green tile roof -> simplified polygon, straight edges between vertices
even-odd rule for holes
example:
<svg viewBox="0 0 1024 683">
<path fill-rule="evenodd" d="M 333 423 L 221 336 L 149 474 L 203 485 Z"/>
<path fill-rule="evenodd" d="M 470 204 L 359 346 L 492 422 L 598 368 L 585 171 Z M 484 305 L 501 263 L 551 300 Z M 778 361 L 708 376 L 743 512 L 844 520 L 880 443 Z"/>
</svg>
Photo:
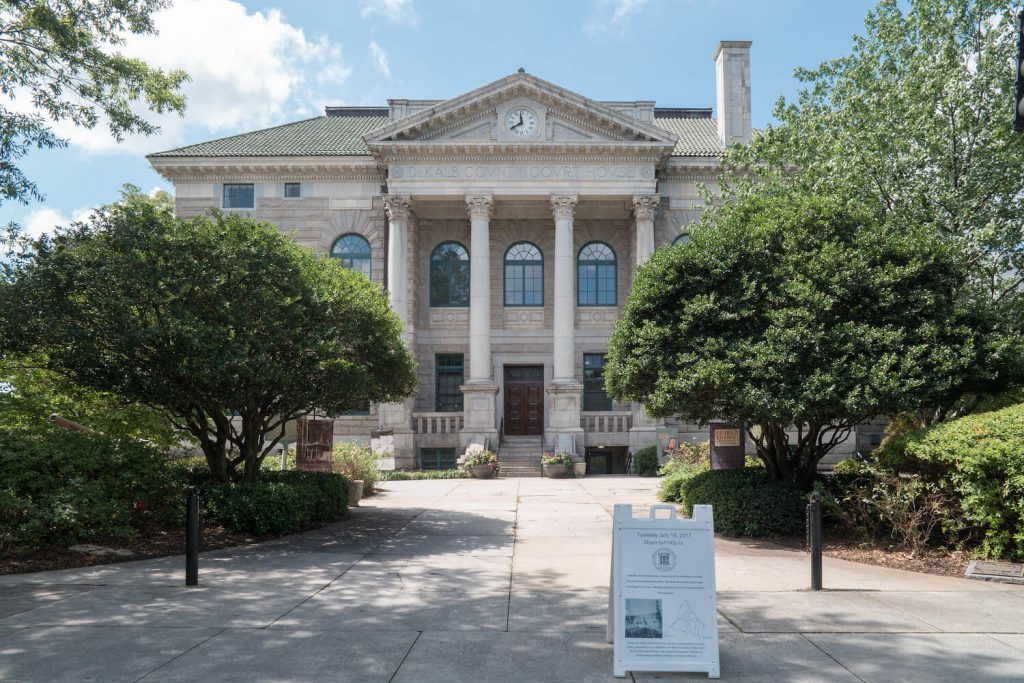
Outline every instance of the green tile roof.
<svg viewBox="0 0 1024 683">
<path fill-rule="evenodd" d="M 382 127 L 389 122 L 388 116 L 322 116 L 314 118 L 238 135 L 213 140 L 153 154 L 149 157 L 216 157 L 239 156 L 369 156 L 369 151 L 362 138 L 364 134 Z"/>
<path fill-rule="evenodd" d="M 677 136 L 678 140 L 671 156 L 717 157 L 722 154 L 723 148 L 718 136 L 717 123 L 713 118 L 690 118 L 656 117 L 654 121 L 655 125 Z"/>
<path fill-rule="evenodd" d="M 287 156 L 369 156 L 370 152 L 364 142 L 362 136 L 389 123 L 388 116 L 335 116 L 318 117 L 265 129 L 195 144 L 148 155 L 152 158 L 184 157 Z M 709 118 L 691 118 L 657 117 L 653 123 L 679 137 L 672 156 L 718 156 L 722 152 L 715 121 Z"/>
</svg>

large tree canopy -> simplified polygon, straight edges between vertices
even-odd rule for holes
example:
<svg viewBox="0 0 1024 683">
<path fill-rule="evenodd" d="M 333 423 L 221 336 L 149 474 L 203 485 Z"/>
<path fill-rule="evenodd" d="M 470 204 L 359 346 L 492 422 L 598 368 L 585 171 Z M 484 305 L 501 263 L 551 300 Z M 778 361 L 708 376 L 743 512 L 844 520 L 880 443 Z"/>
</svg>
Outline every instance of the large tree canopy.
<svg viewBox="0 0 1024 683">
<path fill-rule="evenodd" d="M 1024 220 L 1024 139 L 1012 131 L 1017 51 L 1015 16 L 1019 3 L 1008 0 L 912 0 L 908 3 L 884 0 L 866 18 L 864 35 L 854 37 L 852 53 L 795 74 L 805 85 L 794 101 L 780 100 L 773 113 L 778 122 L 757 133 L 749 146 L 730 149 L 721 186 L 727 200 L 774 193 L 798 193 L 825 196 L 872 213 L 897 231 L 902 226 L 926 226 L 961 250 L 969 266 L 964 282 L 955 286 L 959 298 L 979 297 L 978 307 L 999 306 L 1002 332 L 1009 346 L 1024 332 Z M 923 406 L 918 419 L 925 424 L 936 418 L 958 415 L 975 404 L 976 395 L 947 397 L 947 404 Z M 1005 374 L 991 376 L 985 393 L 1003 391 L 1019 378 Z"/>
<path fill-rule="evenodd" d="M 158 408 L 199 442 L 214 473 L 223 479 L 258 476 L 259 464 L 281 436 L 286 422 L 315 410 L 333 416 L 372 402 L 397 402 L 415 390 L 414 362 L 401 338 L 401 324 L 379 285 L 301 247 L 271 226 L 235 215 L 215 214 L 187 221 L 174 218 L 168 206 L 136 192 L 51 238 L 43 238 L 9 267 L 0 294 L 0 349 L 45 358 L 46 369 L 58 372 L 77 384 Z"/>
<path fill-rule="evenodd" d="M 962 284 L 967 266 L 959 250 L 937 237 L 931 227 L 909 226 L 896 230 L 870 213 L 851 210 L 833 201 L 793 195 L 741 198 L 712 213 L 687 244 L 658 250 L 639 271 L 623 315 L 610 338 L 605 385 L 618 400 L 642 402 L 651 416 L 679 415 L 699 422 L 722 419 L 745 423 L 761 457 L 774 479 L 808 486 L 813 482 L 817 463 L 861 421 L 939 401 L 971 381 L 983 381 L 993 352 L 985 333 L 992 327 L 988 309 L 963 308 L 954 293 Z"/>
<path fill-rule="evenodd" d="M 26 201 L 31 197 L 41 197 L 36 185 L 15 164 L 33 148 L 63 147 L 67 142 L 54 133 L 52 123 L 66 121 L 91 129 L 104 117 L 110 134 L 119 141 L 127 134 L 153 134 L 158 128 L 137 111 L 143 107 L 157 113 L 185 111 L 185 99 L 179 88 L 188 77 L 180 69 L 166 72 L 117 52 L 128 34 L 154 34 L 152 14 L 169 3 L 165 0 L 60 0 L 0 0 L 0 119 L 0 199 Z"/>
</svg>

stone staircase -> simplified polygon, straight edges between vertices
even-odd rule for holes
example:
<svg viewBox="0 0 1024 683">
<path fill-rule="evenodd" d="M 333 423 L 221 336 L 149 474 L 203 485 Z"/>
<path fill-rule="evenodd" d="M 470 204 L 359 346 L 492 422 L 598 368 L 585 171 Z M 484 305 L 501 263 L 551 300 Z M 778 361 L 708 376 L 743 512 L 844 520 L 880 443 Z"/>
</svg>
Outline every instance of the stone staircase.
<svg viewBox="0 0 1024 683">
<path fill-rule="evenodd" d="M 498 451 L 498 457 L 501 467 L 498 477 L 542 477 L 542 468 L 540 463 L 543 447 L 543 436 L 505 436 L 500 443 Z"/>
</svg>

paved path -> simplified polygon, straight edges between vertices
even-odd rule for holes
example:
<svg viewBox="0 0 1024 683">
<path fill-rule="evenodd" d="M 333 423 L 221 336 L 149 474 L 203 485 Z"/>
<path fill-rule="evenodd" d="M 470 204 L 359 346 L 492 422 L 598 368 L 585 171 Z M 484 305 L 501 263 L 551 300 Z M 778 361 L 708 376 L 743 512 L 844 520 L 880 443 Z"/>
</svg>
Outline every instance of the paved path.
<svg viewBox="0 0 1024 683">
<path fill-rule="evenodd" d="M 621 477 L 595 477 L 579 480 L 517 479 L 489 481 L 394 482 L 353 512 L 351 519 L 321 530 L 252 547 L 214 551 L 201 556 L 201 588 L 185 589 L 182 557 L 0 578 L 0 680 L 51 681 L 104 680 L 441 682 L 532 682 L 612 681 L 611 648 L 604 640 L 610 544 L 610 508 L 615 502 L 653 503 L 655 480 Z M 720 540 L 717 547 L 722 679 L 741 681 L 1020 681 L 1024 671 L 1024 589 L 914 574 L 825 558 L 825 581 L 831 592 L 805 593 L 808 565 L 805 554 L 766 544 Z M 701 675 L 636 674 L 634 681 L 701 679 Z"/>
</svg>

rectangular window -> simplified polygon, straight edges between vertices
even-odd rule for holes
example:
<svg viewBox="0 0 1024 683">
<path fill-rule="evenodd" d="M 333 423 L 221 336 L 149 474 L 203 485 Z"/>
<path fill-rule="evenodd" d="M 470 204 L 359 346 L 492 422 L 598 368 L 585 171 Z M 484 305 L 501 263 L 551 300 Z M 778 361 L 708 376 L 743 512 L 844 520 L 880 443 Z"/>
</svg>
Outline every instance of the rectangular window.
<svg viewBox="0 0 1024 683">
<path fill-rule="evenodd" d="M 583 389 L 583 411 L 610 411 L 613 407 L 611 398 L 606 395 L 604 384 L 604 370 L 605 354 L 584 354 Z"/>
<path fill-rule="evenodd" d="M 464 354 L 435 354 L 435 411 L 440 412 L 461 412 L 463 408 L 463 395 L 460 388 L 464 381 Z"/>
<path fill-rule="evenodd" d="M 232 208 L 249 209 L 254 208 L 254 184 L 250 183 L 225 183 L 223 186 L 223 208 L 231 209 Z"/>
<path fill-rule="evenodd" d="M 301 197 L 301 183 L 293 182 L 284 184 L 284 198 L 297 198 Z"/>
<path fill-rule="evenodd" d="M 420 448 L 421 461 L 420 464 L 422 470 L 447 470 L 456 468 L 456 449 L 452 448 Z"/>
<path fill-rule="evenodd" d="M 368 416 L 370 413 L 370 403 L 367 401 L 364 405 L 352 410 L 342 413 L 343 416 Z"/>
</svg>

